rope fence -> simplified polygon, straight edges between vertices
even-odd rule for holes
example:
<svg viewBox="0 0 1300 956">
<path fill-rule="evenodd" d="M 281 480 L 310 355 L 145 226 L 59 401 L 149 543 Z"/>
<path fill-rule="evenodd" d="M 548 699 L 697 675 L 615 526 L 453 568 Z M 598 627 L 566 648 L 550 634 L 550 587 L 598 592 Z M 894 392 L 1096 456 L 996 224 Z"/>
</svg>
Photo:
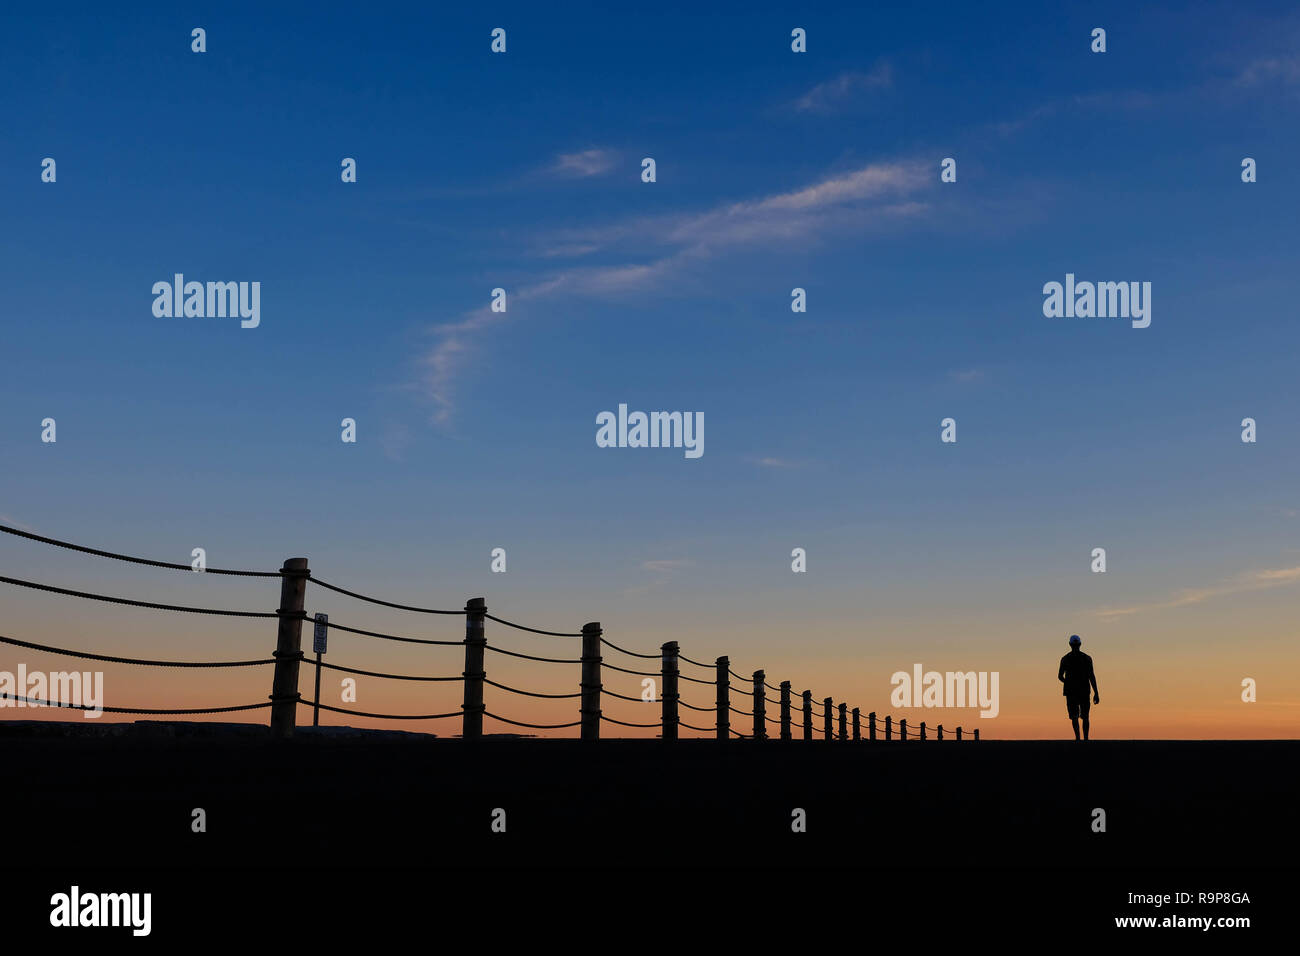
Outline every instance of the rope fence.
<svg viewBox="0 0 1300 956">
<path fill-rule="evenodd" d="M 84 705 L 2 692 L 0 700 L 40 707 L 48 706 L 126 714 L 173 715 L 223 714 L 269 708 L 272 737 L 293 737 L 300 705 L 312 708 L 314 724 L 320 711 L 382 720 L 421 721 L 461 719 L 461 737 L 482 738 L 484 717 L 514 727 L 541 730 L 580 728 L 580 739 L 599 739 L 602 724 L 638 729 L 657 729 L 662 739 L 677 739 L 679 727 L 725 740 L 769 740 L 768 725 L 775 725 L 774 737 L 835 740 L 979 740 L 978 728 L 964 738 L 960 726 L 945 737 L 944 728 L 922 722 L 909 733 L 906 719 L 883 718 L 883 734 L 877 716 L 826 698 L 815 702 L 810 691 L 793 692 L 791 683 L 771 684 L 762 670 L 747 678 L 731 669 L 727 656 L 709 664 L 681 655 L 676 641 L 665 642 L 657 654 L 631 650 L 605 638 L 599 623 L 587 623 L 580 631 L 565 632 L 529 627 L 489 614 L 484 599 L 474 597 L 460 610 L 433 609 L 381 599 L 313 578 L 305 558 L 289 558 L 278 571 L 205 568 L 204 574 L 280 579 L 280 600 L 275 610 L 244 610 L 156 603 L 72 589 L 1 575 L 0 584 L 81 599 L 161 611 L 276 620 L 276 645 L 269 658 L 228 661 L 153 660 L 94 653 L 0 636 L 0 644 L 80 659 L 133 666 L 176 668 L 242 668 L 274 665 L 269 700 L 226 707 L 163 709 Z M 319 678 L 324 670 L 389 680 L 463 685 L 460 710 L 425 714 L 376 713 L 322 703 Z M 409 644 L 463 648 L 464 666 L 460 675 L 401 674 L 324 662 L 329 631 Z M 331 622 L 326 614 L 309 615 L 304 607 L 308 584 L 366 603 L 411 613 L 465 616 L 464 640 L 443 640 L 386 633 Z M 581 667 L 576 692 L 557 693 L 520 688 L 487 677 L 484 661 L 486 651 L 525 661 Z M 489 711 L 483 697 L 485 688 L 539 700 L 579 700 L 578 720 L 546 723 L 519 720 Z M 528 634 L 581 641 L 580 658 L 532 655 L 487 643 L 486 621 Z M 61 549 L 154 568 L 195 572 L 191 565 L 153 560 L 71 543 L 0 524 L 0 532 Z M 602 712 L 601 696 L 658 710 L 655 721 L 626 721 Z M 605 671 L 645 679 L 641 696 L 624 695 L 603 685 Z M 679 681 L 715 687 L 715 705 L 701 706 L 680 699 Z M 602 660 L 602 647 L 634 659 L 658 662 L 658 671 L 625 668 Z M 316 693 L 310 700 L 299 692 L 300 665 L 314 666 Z M 315 660 L 304 655 L 301 628 L 306 621 L 316 628 Z M 712 727 L 682 721 L 678 709 L 715 716 Z M 679 673 L 680 662 L 714 672 L 713 680 Z M 750 719 L 749 734 L 731 725 L 731 714 Z M 747 711 L 731 701 L 752 705 Z"/>
</svg>

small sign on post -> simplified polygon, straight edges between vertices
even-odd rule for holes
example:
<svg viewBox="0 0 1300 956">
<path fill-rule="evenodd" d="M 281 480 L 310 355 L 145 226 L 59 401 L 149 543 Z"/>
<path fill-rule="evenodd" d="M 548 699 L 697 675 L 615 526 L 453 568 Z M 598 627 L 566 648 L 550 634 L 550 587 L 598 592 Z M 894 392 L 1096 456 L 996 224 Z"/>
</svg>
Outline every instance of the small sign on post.
<svg viewBox="0 0 1300 956">
<path fill-rule="evenodd" d="M 313 702 L 313 727 L 319 726 L 319 710 L 321 667 L 321 656 L 326 652 L 327 644 L 328 620 L 327 614 L 317 613 L 314 617 L 313 649 L 316 657 L 315 692 Z"/>
</svg>

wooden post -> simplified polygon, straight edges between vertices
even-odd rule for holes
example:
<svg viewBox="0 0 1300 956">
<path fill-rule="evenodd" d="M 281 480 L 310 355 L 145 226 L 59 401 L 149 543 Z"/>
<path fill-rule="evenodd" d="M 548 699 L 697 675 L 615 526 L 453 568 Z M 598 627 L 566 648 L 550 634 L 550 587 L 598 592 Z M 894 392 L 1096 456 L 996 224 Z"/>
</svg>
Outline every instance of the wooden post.
<svg viewBox="0 0 1300 956">
<path fill-rule="evenodd" d="M 483 714 L 485 710 L 483 693 L 485 673 L 484 668 L 484 650 L 486 645 L 485 626 L 486 602 L 484 598 L 473 598 L 466 602 L 466 636 L 464 642 L 465 652 L 462 738 L 469 740 L 476 740 L 482 737 Z"/>
<path fill-rule="evenodd" d="M 823 702 L 824 706 L 824 731 L 825 739 L 829 740 L 833 740 L 833 707 L 832 698 L 826 697 Z"/>
<path fill-rule="evenodd" d="M 293 737 L 296 721 L 296 712 L 300 696 L 298 689 L 299 663 L 302 659 L 301 638 L 306 584 L 309 574 L 307 558 L 290 558 L 285 560 L 282 568 L 280 605 L 277 611 L 277 644 L 273 656 L 276 662 L 274 667 L 270 727 L 272 739 L 286 739 Z"/>
<path fill-rule="evenodd" d="M 843 702 L 839 704 L 839 740 L 847 740 L 847 704 Z"/>
<path fill-rule="evenodd" d="M 805 690 L 802 694 L 803 739 L 807 740 L 811 740 L 813 735 L 812 712 L 812 696 L 810 690 Z"/>
<path fill-rule="evenodd" d="M 853 740 L 857 741 L 861 739 L 860 726 L 860 709 L 855 706 L 852 711 Z"/>
<path fill-rule="evenodd" d="M 962 729 L 959 725 L 956 729 L 956 740 L 961 742 L 962 736 Z"/>
<path fill-rule="evenodd" d="M 978 743 L 979 740 L 979 729 L 977 728 L 973 730 L 973 740 Z"/>
<path fill-rule="evenodd" d="M 885 741 L 891 741 L 891 731 L 892 715 L 887 715 L 885 719 Z"/>
<path fill-rule="evenodd" d="M 661 646 L 661 673 L 663 685 L 661 697 L 662 707 L 662 737 L 666 740 L 678 740 L 678 670 L 679 666 L 678 655 L 678 642 L 669 640 Z"/>
<path fill-rule="evenodd" d="M 869 722 L 869 739 L 874 742 L 877 738 L 876 716 L 875 712 L 870 712 L 868 716 Z"/>
<path fill-rule="evenodd" d="M 899 721 L 899 739 L 905 741 L 907 738 L 907 721 L 905 717 Z"/>
<path fill-rule="evenodd" d="M 936 741 L 943 741 L 943 728 L 941 724 L 936 727 Z"/>
<path fill-rule="evenodd" d="M 589 622 L 582 627 L 581 702 L 581 725 L 580 740 L 598 740 L 600 735 L 602 675 L 601 668 L 602 658 L 600 645 L 602 632 L 599 622 Z"/>
<path fill-rule="evenodd" d="M 792 740 L 791 719 L 791 681 L 783 681 L 780 685 L 780 740 Z"/>
<path fill-rule="evenodd" d="M 716 714 L 717 739 L 726 740 L 730 739 L 729 672 L 729 659 L 725 655 L 716 659 Z"/>
<path fill-rule="evenodd" d="M 922 721 L 920 724 L 920 730 L 919 739 L 922 741 L 926 740 L 926 722 Z"/>
<path fill-rule="evenodd" d="M 753 718 L 753 739 L 767 739 L 765 711 L 765 693 L 764 689 L 765 675 L 761 669 L 753 673 L 753 704 L 752 708 Z"/>
</svg>

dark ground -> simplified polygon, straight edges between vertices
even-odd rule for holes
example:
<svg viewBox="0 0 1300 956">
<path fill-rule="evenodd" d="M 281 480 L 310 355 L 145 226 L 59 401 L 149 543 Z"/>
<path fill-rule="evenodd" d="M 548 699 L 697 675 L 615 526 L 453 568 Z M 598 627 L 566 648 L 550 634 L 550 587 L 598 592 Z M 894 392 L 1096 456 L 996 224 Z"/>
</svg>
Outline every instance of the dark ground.
<svg viewBox="0 0 1300 956">
<path fill-rule="evenodd" d="M 816 898 L 832 898 L 854 879 L 882 902 L 901 888 L 962 896 L 988 913 L 1011 917 L 1040 897 L 1061 898 L 1082 891 L 1099 924 L 1116 915 L 1151 913 L 1124 904 L 1128 892 L 1256 889 L 1246 913 L 1265 915 L 1300 847 L 1296 779 L 1300 741 L 810 742 L 486 739 L 475 743 L 396 734 L 269 741 L 265 727 L 141 724 L 120 736 L 57 735 L 55 726 L 0 723 L 0 750 L 8 771 L 3 800 L 5 857 L 39 869 L 33 893 L 95 867 L 147 867 L 147 885 L 180 868 L 181 882 L 270 887 L 276 867 L 309 867 L 318 872 L 294 875 L 298 904 L 318 898 L 322 877 L 332 890 L 369 867 L 413 869 L 433 896 L 473 900 L 472 885 L 556 893 L 547 872 L 562 869 L 566 886 L 640 885 L 660 896 L 669 885 L 763 901 L 789 898 L 805 879 Z M 191 810 L 207 811 L 207 833 L 191 832 Z M 791 833 L 791 810 L 807 812 L 807 833 Z M 491 832 L 492 810 L 505 809 L 506 833 Z M 1092 832 L 1092 810 L 1106 811 L 1106 833 Z M 372 893 L 393 871 L 381 869 L 366 878 Z M 388 884 L 412 890 L 410 873 Z"/>
</svg>

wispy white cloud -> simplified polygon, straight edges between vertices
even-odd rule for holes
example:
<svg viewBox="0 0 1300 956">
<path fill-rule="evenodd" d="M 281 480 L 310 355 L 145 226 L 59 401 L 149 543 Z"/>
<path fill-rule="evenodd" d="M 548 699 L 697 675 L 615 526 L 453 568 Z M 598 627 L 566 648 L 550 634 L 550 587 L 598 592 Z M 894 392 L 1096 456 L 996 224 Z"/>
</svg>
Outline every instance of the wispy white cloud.
<svg viewBox="0 0 1300 956">
<path fill-rule="evenodd" d="M 572 253 L 617 252 L 629 247 L 640 250 L 650 247 L 666 250 L 674 248 L 685 258 L 696 258 L 734 246 L 801 238 L 836 229 L 864 229 L 878 223 L 914 218 L 928 211 L 928 204 L 907 198 L 934 180 L 927 166 L 918 162 L 892 162 L 873 164 L 827 177 L 803 188 L 756 199 L 730 202 L 705 211 L 635 218 L 613 223 L 561 231 L 538 253 L 545 256 L 558 246 Z"/>
<path fill-rule="evenodd" d="M 950 373 L 950 378 L 954 383 L 961 384 L 973 384 L 980 383 L 986 380 L 987 376 L 985 370 L 978 368 L 962 370 L 954 371 Z"/>
<path fill-rule="evenodd" d="M 658 289 L 687 267 L 742 245 L 813 237 L 830 231 L 857 230 L 914 219 L 928 211 L 928 205 L 910 197 L 936 179 L 919 161 L 874 164 L 829 176 L 802 188 L 755 199 L 726 203 L 707 211 L 657 216 L 565 232 L 549 239 L 546 249 L 564 248 L 573 253 L 635 254 L 639 261 L 613 265 L 571 267 L 509 293 L 510 316 L 520 307 L 555 297 L 617 297 Z M 434 421 L 444 425 L 452 415 L 454 382 L 477 335 L 507 317 L 484 306 L 430 330 L 437 342 L 419 360 L 424 391 L 434 403 Z"/>
<path fill-rule="evenodd" d="M 659 559 L 643 561 L 639 566 L 640 570 L 649 572 L 654 576 L 652 580 L 645 584 L 623 589 L 623 596 L 631 596 L 644 594 L 662 587 L 680 571 L 695 565 L 691 559 Z"/>
<path fill-rule="evenodd" d="M 800 463 L 786 459 L 770 456 L 762 457 L 751 457 L 745 460 L 764 468 L 793 468 L 800 467 Z"/>
<path fill-rule="evenodd" d="M 1042 120 L 1069 113 L 1073 110 L 1086 110 L 1096 112 L 1140 112 L 1194 101 L 1200 103 L 1207 97 L 1272 85 L 1294 88 L 1300 87 L 1300 55 L 1284 54 L 1256 56 L 1242 65 L 1231 68 L 1226 75 L 1217 75 L 1184 87 L 1160 90 L 1125 89 L 1107 90 L 1075 95 L 1042 103 L 1010 119 L 989 124 L 989 128 L 1002 135 L 1012 135 Z"/>
<path fill-rule="evenodd" d="M 393 461 L 405 461 L 405 453 L 411 442 L 412 438 L 410 430 L 406 425 L 397 423 L 389 423 L 383 427 L 379 440 L 380 446 L 386 458 Z"/>
<path fill-rule="evenodd" d="M 1300 56 L 1292 55 L 1259 57 L 1246 64 L 1233 80 L 1234 84 L 1239 87 L 1253 87 L 1273 83 L 1277 83 L 1287 86 L 1300 85 Z"/>
<path fill-rule="evenodd" d="M 659 559 L 643 561 L 640 565 L 641 569 L 657 573 L 672 573 L 687 567 L 693 566 L 694 562 L 689 559 Z"/>
<path fill-rule="evenodd" d="M 1235 594 L 1272 588 L 1300 582 L 1300 566 L 1285 568 L 1260 570 L 1243 573 L 1216 585 L 1184 589 L 1167 600 L 1123 607 L 1103 609 L 1097 612 L 1097 616 L 1108 619 L 1153 611 L 1177 608 L 1202 603 L 1211 599 Z"/>
<path fill-rule="evenodd" d="M 610 171 L 617 161 L 618 155 L 613 149 L 594 148 L 572 153 L 559 154 L 552 168 L 552 172 L 558 175 L 576 178 L 585 178 L 602 175 Z"/>
<path fill-rule="evenodd" d="M 1042 120 L 1080 110 L 1107 112 L 1123 111 L 1136 112 L 1155 108 L 1174 93 L 1157 94 L 1142 90 L 1104 90 L 1096 92 L 1076 95 L 1039 104 L 1008 120 L 994 122 L 986 126 L 1002 136 L 1012 135 Z"/>
<path fill-rule="evenodd" d="M 593 243 L 567 242 L 562 242 L 540 248 L 536 253 L 539 257 L 548 258 L 577 258 L 598 251 L 599 246 Z"/>
<path fill-rule="evenodd" d="M 1013 134 L 1036 122 L 1041 119 L 1055 114 L 1058 108 L 1056 103 L 1045 103 L 1032 108 L 1011 119 L 995 122 L 991 124 L 992 129 L 1004 136 Z"/>
<path fill-rule="evenodd" d="M 893 82 L 893 72 L 889 63 L 881 61 L 870 72 L 848 71 L 815 86 L 795 101 L 794 109 L 803 112 L 828 113 L 840 108 L 860 94 L 868 91 L 889 88 Z"/>
<path fill-rule="evenodd" d="M 36 533 L 33 528 L 6 514 L 0 514 L 0 524 L 4 524 L 31 533 Z"/>
</svg>

